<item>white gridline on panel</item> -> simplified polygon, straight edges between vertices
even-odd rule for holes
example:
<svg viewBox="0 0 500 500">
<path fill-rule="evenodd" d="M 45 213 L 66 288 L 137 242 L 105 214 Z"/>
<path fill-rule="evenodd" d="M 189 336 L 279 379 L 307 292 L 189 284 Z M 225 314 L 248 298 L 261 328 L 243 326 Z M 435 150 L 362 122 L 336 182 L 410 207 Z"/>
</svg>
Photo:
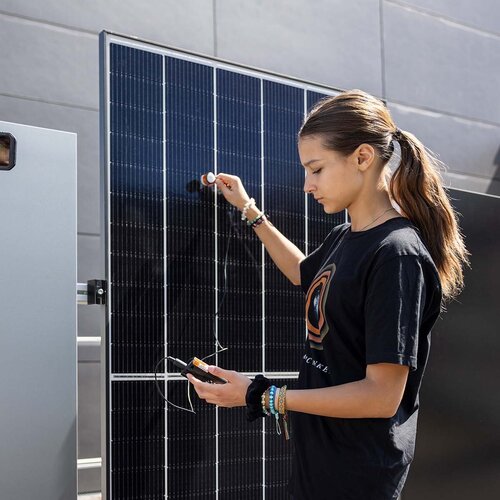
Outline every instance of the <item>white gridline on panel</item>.
<svg viewBox="0 0 500 500">
<path fill-rule="evenodd" d="M 214 239 L 215 251 L 214 268 L 215 291 L 215 310 L 217 314 L 214 321 L 215 325 L 215 363 L 218 367 L 218 346 L 219 320 L 218 281 L 218 259 L 219 255 L 218 250 L 218 212 L 217 193 L 214 188 L 214 209 L 215 213 L 214 220 L 214 229 L 215 235 Z M 217 157 L 218 153 L 217 132 L 217 72 L 215 68 L 212 68 L 213 78 L 213 103 L 214 125 L 214 171 L 217 176 L 218 173 L 218 161 Z M 215 412 L 216 456 L 215 478 L 216 500 L 218 500 L 219 496 L 219 417 L 218 407 Z"/>
<path fill-rule="evenodd" d="M 163 161 L 162 169 L 163 173 L 163 237 L 164 255 L 163 254 L 164 267 L 164 352 L 165 362 L 168 349 L 167 312 L 167 261 L 166 257 L 167 239 L 166 237 L 167 233 L 166 229 L 167 215 L 167 202 L 166 198 L 167 186 L 166 182 L 167 178 L 166 145 L 166 58 L 162 56 L 162 111 L 163 133 L 163 143 L 162 147 Z M 168 463 L 168 448 L 167 444 L 168 414 L 166 410 L 166 402 L 164 402 L 165 409 L 164 414 L 164 421 L 165 471 Z M 168 485 L 165 479 L 165 491 L 164 498 L 167 500 L 168 496 Z M 167 389 L 165 378 L 165 383 L 163 392 L 166 398 Z"/>
</svg>

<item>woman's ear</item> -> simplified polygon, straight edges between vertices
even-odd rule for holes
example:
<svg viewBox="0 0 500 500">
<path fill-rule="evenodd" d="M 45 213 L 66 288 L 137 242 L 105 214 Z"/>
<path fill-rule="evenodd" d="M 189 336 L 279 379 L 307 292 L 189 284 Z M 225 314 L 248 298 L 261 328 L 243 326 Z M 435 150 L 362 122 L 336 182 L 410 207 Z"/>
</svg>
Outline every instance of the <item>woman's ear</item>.
<svg viewBox="0 0 500 500">
<path fill-rule="evenodd" d="M 371 145 L 367 144 L 362 144 L 354 151 L 357 166 L 359 170 L 364 172 L 371 166 L 375 158 L 375 150 Z"/>
</svg>

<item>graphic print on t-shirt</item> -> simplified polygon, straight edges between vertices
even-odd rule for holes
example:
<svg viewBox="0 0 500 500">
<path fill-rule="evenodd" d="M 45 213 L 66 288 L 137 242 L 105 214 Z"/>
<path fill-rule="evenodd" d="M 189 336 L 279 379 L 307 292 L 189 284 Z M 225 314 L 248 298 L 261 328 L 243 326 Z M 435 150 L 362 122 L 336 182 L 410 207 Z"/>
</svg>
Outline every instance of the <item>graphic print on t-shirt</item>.
<svg viewBox="0 0 500 500">
<path fill-rule="evenodd" d="M 322 342 L 329 330 L 329 326 L 326 317 L 325 310 L 325 306 L 331 281 L 335 273 L 336 267 L 334 263 L 320 271 L 313 281 L 308 290 L 306 297 L 306 319 L 309 344 L 312 349 L 323 350 Z"/>
</svg>

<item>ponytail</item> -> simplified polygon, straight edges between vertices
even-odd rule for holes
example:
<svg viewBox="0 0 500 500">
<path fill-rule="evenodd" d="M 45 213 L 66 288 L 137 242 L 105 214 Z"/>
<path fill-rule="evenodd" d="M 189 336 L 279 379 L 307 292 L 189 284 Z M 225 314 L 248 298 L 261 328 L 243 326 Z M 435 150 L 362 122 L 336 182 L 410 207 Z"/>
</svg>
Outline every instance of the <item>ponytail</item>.
<svg viewBox="0 0 500 500">
<path fill-rule="evenodd" d="M 454 299 L 462 290 L 464 285 L 463 264 L 470 265 L 463 237 L 459 228 L 457 216 L 442 185 L 442 179 L 439 173 L 440 161 L 411 133 L 397 129 L 388 110 L 382 101 L 363 91 L 355 89 L 322 99 L 308 114 L 298 134 L 299 138 L 316 135 L 322 137 L 326 147 L 345 155 L 351 155 L 361 143 L 369 144 L 376 149 L 383 165 L 388 163 L 394 151 L 394 141 L 400 141 L 401 159 L 389 182 L 390 196 L 399 206 L 404 215 L 415 225 L 435 264 L 440 278 L 443 298 L 442 308 L 447 301 Z"/>
<path fill-rule="evenodd" d="M 469 253 L 466 248 L 458 223 L 457 215 L 452 207 L 442 181 L 439 171 L 440 162 L 412 133 L 397 130 L 401 153 L 401 157 L 399 165 L 392 175 L 389 186 L 392 199 L 397 203 L 404 215 L 408 217 L 418 228 L 439 273 L 444 298 L 446 302 L 453 299 L 462 291 L 464 285 L 463 272 L 463 264 L 470 265 L 468 258 Z"/>
</svg>

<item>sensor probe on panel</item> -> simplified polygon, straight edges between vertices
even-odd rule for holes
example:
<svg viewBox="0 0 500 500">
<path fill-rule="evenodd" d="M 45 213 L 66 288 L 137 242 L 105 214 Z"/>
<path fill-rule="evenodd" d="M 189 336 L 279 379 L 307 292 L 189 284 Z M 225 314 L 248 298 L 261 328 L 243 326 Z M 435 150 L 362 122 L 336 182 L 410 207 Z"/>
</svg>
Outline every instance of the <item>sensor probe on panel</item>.
<svg viewBox="0 0 500 500">
<path fill-rule="evenodd" d="M 207 173 L 202 175 L 201 178 L 201 183 L 205 186 L 207 187 L 212 185 L 215 184 L 216 178 L 215 174 L 213 172 L 209 172 Z"/>
<path fill-rule="evenodd" d="M 217 176 L 211 171 L 207 173 L 202 175 L 200 179 L 202 185 L 206 187 L 209 187 L 214 185 L 217 179 Z M 221 179 L 228 189 L 231 190 L 231 188 L 225 181 Z"/>
</svg>

